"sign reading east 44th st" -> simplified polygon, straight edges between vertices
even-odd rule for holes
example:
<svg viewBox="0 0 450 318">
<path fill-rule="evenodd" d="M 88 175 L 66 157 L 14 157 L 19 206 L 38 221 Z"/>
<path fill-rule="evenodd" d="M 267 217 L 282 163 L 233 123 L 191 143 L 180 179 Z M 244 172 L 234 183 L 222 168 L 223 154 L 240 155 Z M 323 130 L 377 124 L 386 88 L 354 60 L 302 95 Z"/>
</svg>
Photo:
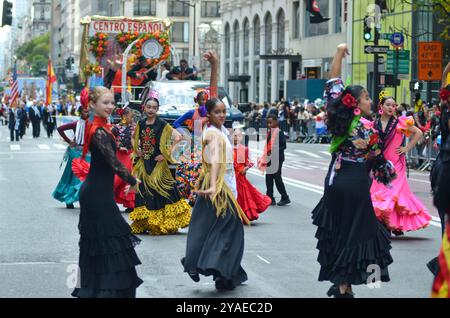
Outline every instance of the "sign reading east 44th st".
<svg viewBox="0 0 450 318">
<path fill-rule="evenodd" d="M 367 54 L 385 54 L 388 52 L 389 48 L 388 46 L 370 46 L 366 45 L 365 47 L 364 45 L 364 52 Z"/>
<path fill-rule="evenodd" d="M 437 81 L 441 80 L 442 72 L 443 48 L 442 42 L 433 41 L 435 42 L 418 42 L 418 79 L 425 81 Z"/>
</svg>

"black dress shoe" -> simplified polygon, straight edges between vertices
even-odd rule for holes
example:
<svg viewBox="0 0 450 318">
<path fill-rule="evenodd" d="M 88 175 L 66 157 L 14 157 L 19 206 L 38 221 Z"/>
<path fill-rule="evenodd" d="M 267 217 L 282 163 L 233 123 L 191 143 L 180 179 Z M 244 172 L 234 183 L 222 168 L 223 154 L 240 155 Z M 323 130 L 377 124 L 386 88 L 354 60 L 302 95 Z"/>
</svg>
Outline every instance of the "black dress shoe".
<svg viewBox="0 0 450 318">
<path fill-rule="evenodd" d="M 276 204 L 277 204 L 275 199 L 273 197 L 271 198 L 272 202 L 271 200 L 271 206 L 276 206 Z"/>
<path fill-rule="evenodd" d="M 284 206 L 291 203 L 290 199 L 288 198 L 284 199 L 281 199 L 278 203 L 277 205 L 280 206 Z"/>
<path fill-rule="evenodd" d="M 391 232 L 396 236 L 403 236 L 404 234 L 405 233 L 399 230 L 395 230 Z"/>
<path fill-rule="evenodd" d="M 66 208 L 69 209 L 74 209 L 74 205 L 72 204 L 66 204 Z"/>
</svg>

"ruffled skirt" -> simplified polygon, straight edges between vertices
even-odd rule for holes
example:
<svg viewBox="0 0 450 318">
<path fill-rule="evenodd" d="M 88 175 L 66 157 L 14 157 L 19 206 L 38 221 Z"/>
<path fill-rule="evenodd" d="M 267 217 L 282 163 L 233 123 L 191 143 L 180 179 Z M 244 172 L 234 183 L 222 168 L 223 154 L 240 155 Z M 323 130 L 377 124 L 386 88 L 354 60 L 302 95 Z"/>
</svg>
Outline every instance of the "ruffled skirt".
<svg viewBox="0 0 450 318">
<path fill-rule="evenodd" d="M 390 187 L 388 187 L 374 180 L 371 190 L 371 195 L 375 213 L 378 219 L 387 226 L 389 230 L 408 231 L 414 231 L 428 226 L 431 219 L 432 219 L 425 206 L 411 191 L 407 181 L 405 168 L 407 163 L 403 161 L 395 165 L 397 174 L 397 178 L 393 180 Z"/>
<path fill-rule="evenodd" d="M 140 183 L 140 189 L 141 193 L 136 193 L 135 208 L 130 214 L 130 218 L 133 222 L 131 225 L 132 233 L 137 234 L 148 232 L 154 235 L 176 234 L 180 228 L 184 228 L 189 225 L 191 216 L 191 207 L 180 195 L 175 186 L 169 194 L 169 199 L 152 190 L 145 192 L 144 184 Z"/>
<path fill-rule="evenodd" d="M 228 210 L 224 216 L 217 217 L 215 209 L 210 200 L 199 195 L 193 210 L 191 223 L 189 229 L 186 248 L 186 256 L 181 260 L 185 272 L 192 273 L 197 273 L 207 276 L 212 276 L 215 280 L 220 278 L 232 283 L 232 286 L 236 286 L 247 280 L 247 275 L 241 265 L 244 249 L 244 230 L 242 222 L 239 217 Z"/>
<path fill-rule="evenodd" d="M 238 193 L 237 201 L 249 220 L 253 221 L 258 219 L 260 213 L 264 212 L 271 204 L 272 201 L 270 197 L 259 192 L 248 180 L 244 175 L 240 174 L 236 174 L 237 191 Z"/>
<path fill-rule="evenodd" d="M 369 179 L 365 163 L 356 163 L 343 161 L 340 169 L 334 177 L 332 185 L 329 187 L 330 170 L 325 181 L 325 191 L 324 195 L 312 213 L 313 222 L 318 228 L 315 236 L 318 240 L 317 247 L 319 251 L 318 260 L 321 267 L 319 275 L 319 281 L 329 281 L 335 284 L 346 283 L 356 285 L 370 283 L 374 280 L 389 281 L 388 266 L 393 261 L 390 252 L 390 234 L 377 219 L 374 212 L 370 196 Z"/>
<path fill-rule="evenodd" d="M 76 158 L 80 158 L 82 154 L 82 150 L 77 148 L 68 147 L 65 154 L 63 159 L 66 163 L 63 173 L 58 184 L 52 194 L 53 198 L 61 202 L 68 204 L 72 204 L 79 201 L 79 193 L 82 183 L 74 174 L 72 170 L 72 161 Z M 90 162 L 90 157 L 86 156 L 86 161 Z"/>
<path fill-rule="evenodd" d="M 133 235 L 128 224 L 123 218 L 111 194 L 100 194 L 94 191 L 92 186 L 84 183 L 80 192 L 80 220 L 79 225 L 80 237 L 79 246 L 80 250 L 79 261 L 80 280 L 71 296 L 82 298 L 135 298 L 135 290 L 143 281 L 138 277 L 135 267 L 141 263 L 134 249 L 136 245 L 140 243 L 140 239 Z"/>
</svg>

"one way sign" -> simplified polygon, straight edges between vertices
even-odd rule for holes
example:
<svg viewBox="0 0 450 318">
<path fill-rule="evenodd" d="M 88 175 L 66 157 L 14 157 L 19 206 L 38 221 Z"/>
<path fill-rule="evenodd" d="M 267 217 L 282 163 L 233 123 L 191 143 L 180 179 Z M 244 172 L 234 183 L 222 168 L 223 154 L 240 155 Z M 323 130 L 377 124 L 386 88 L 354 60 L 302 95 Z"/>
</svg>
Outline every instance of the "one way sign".
<svg viewBox="0 0 450 318">
<path fill-rule="evenodd" d="M 366 45 L 364 48 L 365 55 L 366 54 L 387 54 L 388 50 L 389 50 L 389 46 L 370 46 Z"/>
</svg>

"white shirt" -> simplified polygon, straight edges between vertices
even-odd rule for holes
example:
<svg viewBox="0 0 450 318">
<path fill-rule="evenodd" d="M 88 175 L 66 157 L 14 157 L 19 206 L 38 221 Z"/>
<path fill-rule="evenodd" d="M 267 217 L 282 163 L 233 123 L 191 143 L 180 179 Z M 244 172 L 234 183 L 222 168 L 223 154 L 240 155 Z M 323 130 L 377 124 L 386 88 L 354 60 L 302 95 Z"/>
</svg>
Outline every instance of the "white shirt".
<svg viewBox="0 0 450 318">
<path fill-rule="evenodd" d="M 226 142 L 226 169 L 224 177 L 224 181 L 231 190 L 236 199 L 237 197 L 237 191 L 236 178 L 234 168 L 234 158 L 233 147 L 230 141 L 229 137 L 230 133 L 223 125 L 220 130 L 212 125 L 203 130 L 203 138 L 205 138 L 207 131 L 214 131 L 222 135 Z"/>
</svg>

